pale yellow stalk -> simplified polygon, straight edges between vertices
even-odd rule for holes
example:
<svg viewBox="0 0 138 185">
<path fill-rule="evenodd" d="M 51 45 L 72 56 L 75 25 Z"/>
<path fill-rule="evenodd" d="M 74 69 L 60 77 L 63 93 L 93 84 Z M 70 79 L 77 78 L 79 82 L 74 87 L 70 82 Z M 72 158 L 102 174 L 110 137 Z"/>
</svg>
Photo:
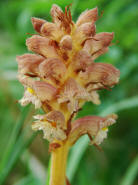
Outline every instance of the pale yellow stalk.
<svg viewBox="0 0 138 185">
<path fill-rule="evenodd" d="M 69 143 L 67 142 L 63 144 L 61 144 L 63 145 L 52 152 L 51 164 L 50 177 L 50 185 L 65 185 L 66 183 L 66 167 L 67 159 L 69 148 Z"/>
</svg>

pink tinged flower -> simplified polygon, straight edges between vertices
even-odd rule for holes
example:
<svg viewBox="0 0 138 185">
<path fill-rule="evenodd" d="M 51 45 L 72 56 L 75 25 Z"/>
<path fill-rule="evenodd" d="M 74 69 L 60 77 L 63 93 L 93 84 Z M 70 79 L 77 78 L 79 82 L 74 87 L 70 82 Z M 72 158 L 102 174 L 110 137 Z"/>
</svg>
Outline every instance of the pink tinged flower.
<svg viewBox="0 0 138 185">
<path fill-rule="evenodd" d="M 72 50 L 72 39 L 70 35 L 66 35 L 63 37 L 62 38 L 59 44 L 61 48 L 62 49 L 66 51 L 71 50 Z"/>
<path fill-rule="evenodd" d="M 110 44 L 113 38 L 114 34 L 115 33 L 101 32 L 103 33 L 96 34 L 93 38 L 86 40 L 86 43 L 85 41 L 83 49 L 87 51 L 92 55 L 94 55 L 98 52 L 101 52 L 101 49 L 103 53 L 103 48 L 107 48 Z"/>
<path fill-rule="evenodd" d="M 66 139 L 66 135 L 64 131 L 61 127 L 61 125 L 59 125 L 59 123 L 61 120 L 61 118 L 58 119 L 58 116 L 56 122 L 51 122 L 52 120 L 51 121 L 51 115 L 37 115 L 33 117 L 37 120 L 35 121 L 34 121 L 32 125 L 32 129 L 36 131 L 38 130 L 42 130 L 44 135 L 44 138 L 48 140 L 49 142 L 53 142 L 55 140 L 64 140 Z M 52 114 L 54 113 L 50 113 L 48 114 Z M 50 118 L 48 118 L 49 116 Z M 57 116 L 57 113 L 56 114 Z"/>
<path fill-rule="evenodd" d="M 66 71 L 66 67 L 64 63 L 58 59 L 56 58 L 49 58 L 51 59 L 47 59 L 39 65 L 39 72 L 41 77 L 46 78 L 53 78 L 59 81 L 64 78 Z"/>
<path fill-rule="evenodd" d="M 47 22 L 46 21 L 42 19 L 38 18 L 32 17 L 31 22 L 32 20 L 32 24 L 35 30 L 39 33 L 41 33 L 41 31 L 40 31 L 43 24 Z"/>
<path fill-rule="evenodd" d="M 18 63 L 18 67 L 19 73 L 24 74 L 28 74 L 26 73 L 30 74 L 29 73 L 33 74 L 37 74 L 38 72 L 38 67 L 41 62 L 44 61 L 45 58 L 39 55 L 33 54 L 23 54 L 25 55 L 17 56 L 16 59 Z"/>
<path fill-rule="evenodd" d="M 82 100 L 86 100 L 90 101 L 91 99 L 91 98 L 88 92 L 75 81 L 75 80 L 71 78 L 69 79 L 68 79 L 61 90 L 58 100 L 58 103 L 62 103 L 66 102 L 68 106 L 68 109 L 71 113 L 74 112 L 78 111 L 79 107 L 79 101 Z"/>
<path fill-rule="evenodd" d="M 117 116 L 118 115 L 112 114 L 105 117 L 93 116 L 86 116 L 82 118 L 78 119 L 72 123 L 72 129 L 69 137 L 70 141 L 72 144 L 77 141 L 77 139 L 81 136 L 85 134 L 89 134 L 88 135 L 92 143 L 94 144 L 94 143 L 98 145 L 101 144 L 101 143 L 107 136 L 108 127 L 116 122 Z"/>
<path fill-rule="evenodd" d="M 93 63 L 93 60 L 91 56 L 87 51 L 83 50 L 82 50 L 77 53 L 76 54 L 73 59 L 72 64 L 73 69 L 77 72 L 81 71 L 85 71 L 86 68 Z"/>
<path fill-rule="evenodd" d="M 53 42 L 49 39 L 41 36 L 35 35 L 33 36 L 32 37 L 27 39 L 26 42 L 26 44 L 29 50 L 37 53 L 45 57 L 54 58 L 59 57 L 57 53 L 55 43 Z"/>
<path fill-rule="evenodd" d="M 89 10 L 84 11 L 79 17 L 76 23 L 77 26 L 80 26 L 81 24 L 89 22 L 93 22 L 97 20 L 98 16 L 98 11 L 97 6 L 96 8 Z"/>
<path fill-rule="evenodd" d="M 81 72 L 80 75 L 80 76 L 83 80 L 85 84 L 86 85 L 90 84 L 90 83 L 95 85 L 96 83 L 98 86 L 96 88 L 100 86 L 101 88 L 102 86 L 100 85 L 111 87 L 118 83 L 120 74 L 119 70 L 112 65 L 111 64 L 99 63 L 93 63 L 92 65 L 87 68 L 85 72 Z"/>
<path fill-rule="evenodd" d="M 55 87 L 50 84 L 43 81 L 35 81 L 33 87 L 34 90 L 38 98 L 43 102 L 48 100 L 49 101 L 55 98 L 57 94 L 57 89 Z"/>
</svg>

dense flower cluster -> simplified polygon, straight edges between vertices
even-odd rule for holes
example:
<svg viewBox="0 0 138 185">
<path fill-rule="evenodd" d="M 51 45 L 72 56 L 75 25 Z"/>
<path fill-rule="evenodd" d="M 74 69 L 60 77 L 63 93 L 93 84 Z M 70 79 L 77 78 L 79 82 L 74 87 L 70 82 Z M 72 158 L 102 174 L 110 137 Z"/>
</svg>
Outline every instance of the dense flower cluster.
<svg viewBox="0 0 138 185">
<path fill-rule="evenodd" d="M 100 144 L 107 135 L 108 128 L 107 127 L 114 123 L 117 117 L 115 114 L 110 115 L 106 117 L 91 116 L 87 116 L 74 121 L 72 121 L 74 117 L 86 101 L 90 101 L 95 104 L 99 104 L 100 102 L 98 92 L 100 89 L 107 88 L 111 88 L 118 83 L 120 74 L 118 69 L 116 69 L 112 64 L 96 63 L 93 61 L 99 56 L 107 52 L 113 38 L 114 34 L 105 32 L 100 33 L 96 33 L 96 28 L 95 23 L 98 17 L 98 12 L 97 8 L 87 10 L 80 15 L 76 23 L 73 23 L 70 10 L 66 7 L 64 13 L 58 5 L 53 5 L 51 9 L 51 15 L 54 22 L 49 22 L 42 19 L 32 18 L 32 22 L 34 29 L 39 33 L 27 39 L 26 43 L 28 50 L 37 54 L 25 54 L 21 56 L 17 56 L 18 66 L 18 80 L 24 85 L 25 91 L 24 95 L 20 102 L 23 107 L 29 103 L 35 104 L 35 108 L 41 108 L 45 111 L 45 115 L 37 115 L 33 117 L 37 120 L 33 122 L 32 127 L 35 130 L 42 130 L 44 134 L 44 138 L 48 139 L 51 143 L 55 141 L 63 141 L 69 138 L 72 144 L 83 134 L 88 134 L 88 135 L 93 143 Z"/>
</svg>

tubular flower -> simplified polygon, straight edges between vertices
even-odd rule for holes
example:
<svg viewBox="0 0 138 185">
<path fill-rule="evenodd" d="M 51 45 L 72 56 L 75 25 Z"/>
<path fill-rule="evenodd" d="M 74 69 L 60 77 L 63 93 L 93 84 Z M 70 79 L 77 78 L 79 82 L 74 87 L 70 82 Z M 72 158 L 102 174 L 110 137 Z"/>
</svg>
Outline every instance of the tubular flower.
<svg viewBox="0 0 138 185">
<path fill-rule="evenodd" d="M 82 134 L 88 134 L 92 142 L 98 145 L 107 137 L 108 127 L 114 123 L 117 117 L 117 116 L 113 114 L 104 118 L 96 116 L 89 116 L 73 121 L 72 120 L 76 114 L 81 108 L 86 101 L 90 101 L 95 104 L 100 104 L 100 101 L 98 93 L 99 90 L 105 88 L 111 88 L 118 83 L 120 74 L 118 69 L 116 69 L 112 64 L 96 63 L 93 61 L 99 56 L 107 52 L 113 38 L 114 34 L 105 32 L 101 33 L 96 33 L 96 28 L 95 23 L 98 18 L 98 12 L 97 8 L 87 10 L 80 15 L 76 23 L 73 22 L 70 10 L 67 6 L 64 13 L 58 5 L 53 5 L 51 9 L 51 15 L 54 22 L 49 22 L 45 20 L 32 17 L 32 23 L 37 34 L 27 39 L 26 43 L 28 50 L 33 52 L 36 54 L 25 54 L 21 56 L 17 56 L 18 68 L 18 79 L 23 85 L 25 90 L 23 98 L 19 102 L 24 106 L 30 103 L 34 104 L 36 108 L 42 108 L 46 114 L 42 115 L 38 115 L 34 116 L 35 120 L 32 126 L 33 130 L 42 130 L 45 138 L 49 140 L 50 143 L 57 142 L 64 142 L 68 140 L 71 146 Z"/>
</svg>

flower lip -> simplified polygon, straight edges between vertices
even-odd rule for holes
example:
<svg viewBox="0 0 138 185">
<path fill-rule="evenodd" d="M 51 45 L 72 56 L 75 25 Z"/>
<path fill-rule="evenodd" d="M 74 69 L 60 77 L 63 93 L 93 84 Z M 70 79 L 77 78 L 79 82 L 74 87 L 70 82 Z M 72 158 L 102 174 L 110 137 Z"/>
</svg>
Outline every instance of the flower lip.
<svg viewBox="0 0 138 185">
<path fill-rule="evenodd" d="M 103 128 L 107 127 L 115 123 L 116 119 L 117 119 L 117 115 L 115 114 L 111 114 L 105 117 L 93 116 L 86 116 L 82 118 L 75 120 L 72 124 L 72 129 L 70 135 L 70 142 L 72 143 L 76 142 L 77 139 L 81 136 L 85 134 L 89 134 L 87 135 L 91 137 L 90 138 L 96 137 L 99 131 L 103 130 L 104 132 Z"/>
<path fill-rule="evenodd" d="M 41 101 L 51 100 L 55 98 L 57 93 L 57 89 L 53 86 L 52 85 L 42 81 L 35 81 L 33 87 L 34 90 L 36 94 Z"/>
</svg>

